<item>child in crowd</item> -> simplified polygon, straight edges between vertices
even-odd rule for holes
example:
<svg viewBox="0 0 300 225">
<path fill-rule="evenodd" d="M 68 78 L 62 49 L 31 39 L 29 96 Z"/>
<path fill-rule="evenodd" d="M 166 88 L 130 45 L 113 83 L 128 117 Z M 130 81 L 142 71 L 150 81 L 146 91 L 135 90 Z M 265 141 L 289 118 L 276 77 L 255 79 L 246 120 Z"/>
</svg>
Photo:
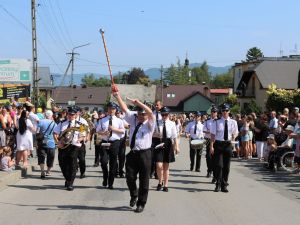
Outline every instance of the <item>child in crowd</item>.
<svg viewBox="0 0 300 225">
<path fill-rule="evenodd" d="M 7 147 L 3 147 L 2 149 L 0 165 L 0 169 L 1 171 L 5 171 L 9 172 L 12 171 L 12 167 L 15 165 L 15 161 L 11 159 L 11 156 L 12 152 L 10 147 L 6 146 Z"/>
<path fill-rule="evenodd" d="M 274 134 L 269 134 L 269 136 L 267 138 L 267 144 L 265 152 L 266 156 L 265 159 L 269 160 L 268 161 L 268 168 L 272 170 L 274 170 L 274 161 L 273 159 L 275 155 L 275 152 L 277 148 L 277 143 L 276 143 Z"/>
</svg>

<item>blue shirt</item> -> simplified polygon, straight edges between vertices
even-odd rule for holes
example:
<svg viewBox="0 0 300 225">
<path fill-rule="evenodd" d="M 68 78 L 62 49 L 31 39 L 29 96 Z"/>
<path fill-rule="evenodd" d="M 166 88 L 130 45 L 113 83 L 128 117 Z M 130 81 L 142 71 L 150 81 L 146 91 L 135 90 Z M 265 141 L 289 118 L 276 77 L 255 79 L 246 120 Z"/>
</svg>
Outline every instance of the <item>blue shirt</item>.
<svg viewBox="0 0 300 225">
<path fill-rule="evenodd" d="M 55 143 L 53 135 L 53 129 L 56 125 L 56 123 L 52 120 L 46 119 L 40 120 L 38 127 L 40 131 L 39 132 L 44 134 L 43 146 L 49 148 L 55 148 Z M 49 126 L 50 124 L 50 128 Z M 46 129 L 48 128 L 48 130 Z M 47 130 L 47 133 L 46 131 Z"/>
</svg>

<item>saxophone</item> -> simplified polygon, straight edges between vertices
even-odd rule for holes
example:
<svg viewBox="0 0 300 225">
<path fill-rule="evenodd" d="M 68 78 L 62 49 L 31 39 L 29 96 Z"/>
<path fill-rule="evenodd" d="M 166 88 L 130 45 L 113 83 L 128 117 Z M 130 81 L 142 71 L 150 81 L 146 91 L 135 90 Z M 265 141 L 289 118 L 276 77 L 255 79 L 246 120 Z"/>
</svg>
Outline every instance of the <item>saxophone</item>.
<svg viewBox="0 0 300 225">
<path fill-rule="evenodd" d="M 71 144 L 76 131 L 81 132 L 79 133 L 87 132 L 89 129 L 89 127 L 81 123 L 79 127 L 72 127 L 68 128 L 62 132 L 58 138 L 60 145 L 62 145 L 63 146 L 59 148 L 61 149 L 65 149 Z"/>
</svg>

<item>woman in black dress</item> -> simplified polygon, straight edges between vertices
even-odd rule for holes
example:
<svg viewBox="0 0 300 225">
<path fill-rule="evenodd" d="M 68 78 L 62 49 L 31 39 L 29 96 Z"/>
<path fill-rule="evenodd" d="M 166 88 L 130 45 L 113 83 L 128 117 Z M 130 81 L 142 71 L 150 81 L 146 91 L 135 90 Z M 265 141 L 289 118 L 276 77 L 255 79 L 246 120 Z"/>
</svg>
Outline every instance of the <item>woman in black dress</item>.
<svg viewBox="0 0 300 225">
<path fill-rule="evenodd" d="M 168 192 L 169 167 L 169 163 L 171 163 L 175 161 L 174 151 L 177 152 L 179 151 L 177 137 L 176 124 L 169 119 L 169 115 L 170 111 L 168 107 L 163 107 L 161 110 L 162 119 L 157 125 L 161 131 L 161 143 L 164 143 L 164 145 L 154 150 L 154 157 L 156 162 L 156 166 L 157 174 L 159 179 L 159 183 L 157 187 L 157 191 L 164 190 L 162 191 Z"/>
</svg>

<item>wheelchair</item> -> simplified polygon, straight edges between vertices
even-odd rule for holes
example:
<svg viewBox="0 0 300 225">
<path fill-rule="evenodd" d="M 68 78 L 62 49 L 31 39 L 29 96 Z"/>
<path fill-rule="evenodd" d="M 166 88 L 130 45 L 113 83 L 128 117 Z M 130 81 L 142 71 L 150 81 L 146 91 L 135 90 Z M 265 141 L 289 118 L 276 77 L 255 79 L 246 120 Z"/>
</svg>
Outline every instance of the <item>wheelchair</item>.
<svg viewBox="0 0 300 225">
<path fill-rule="evenodd" d="M 294 162 L 294 146 L 293 148 L 285 147 L 278 147 L 276 150 L 276 151 L 270 153 L 268 160 L 268 164 L 270 169 L 274 172 L 278 171 L 279 169 L 290 172 L 294 172 L 297 168 L 297 167 Z"/>
</svg>

